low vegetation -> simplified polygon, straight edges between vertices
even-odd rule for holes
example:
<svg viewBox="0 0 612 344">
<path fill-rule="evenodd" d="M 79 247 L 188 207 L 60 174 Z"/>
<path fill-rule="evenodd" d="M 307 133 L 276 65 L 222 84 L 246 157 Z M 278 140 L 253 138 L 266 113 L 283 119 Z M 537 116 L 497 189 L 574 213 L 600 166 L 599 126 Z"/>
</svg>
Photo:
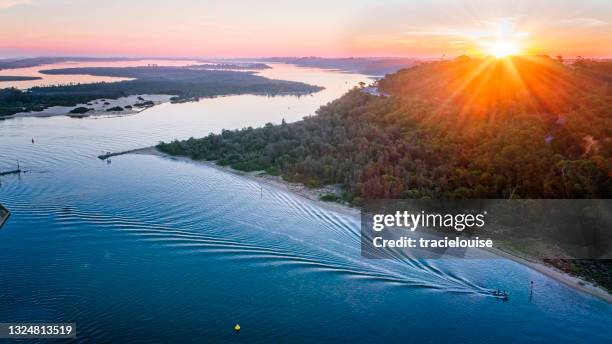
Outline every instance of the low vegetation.
<svg viewBox="0 0 612 344">
<path fill-rule="evenodd" d="M 76 107 L 70 111 L 70 113 L 75 114 L 82 114 L 88 112 L 92 110 L 91 108 L 83 107 Z"/>
</svg>

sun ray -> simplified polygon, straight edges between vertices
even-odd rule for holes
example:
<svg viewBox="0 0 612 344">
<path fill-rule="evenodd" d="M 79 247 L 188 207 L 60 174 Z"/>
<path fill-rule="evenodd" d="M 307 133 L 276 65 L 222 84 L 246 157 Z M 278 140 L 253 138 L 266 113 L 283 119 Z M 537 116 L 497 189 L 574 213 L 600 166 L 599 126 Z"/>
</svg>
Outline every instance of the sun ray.
<svg viewBox="0 0 612 344">
<path fill-rule="evenodd" d="M 484 59 L 478 66 L 478 67 L 473 70 L 466 76 L 462 76 L 463 80 L 461 84 L 456 86 L 455 89 L 451 95 L 441 103 L 437 110 L 438 113 L 449 104 L 467 88 L 469 84 L 473 82 L 492 62 L 490 59 Z"/>
</svg>

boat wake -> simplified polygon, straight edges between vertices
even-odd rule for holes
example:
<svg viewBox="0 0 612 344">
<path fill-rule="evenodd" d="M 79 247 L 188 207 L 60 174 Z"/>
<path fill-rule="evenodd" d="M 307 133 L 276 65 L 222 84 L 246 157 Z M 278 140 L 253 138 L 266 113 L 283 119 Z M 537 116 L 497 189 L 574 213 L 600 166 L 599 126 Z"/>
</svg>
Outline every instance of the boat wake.
<svg viewBox="0 0 612 344">
<path fill-rule="evenodd" d="M 443 260 L 428 260 L 390 254 L 386 259 L 368 259 L 361 256 L 360 226 L 358 217 L 331 212 L 318 206 L 314 203 L 278 189 L 265 188 L 263 192 L 259 184 L 243 177 L 198 167 L 207 172 L 207 178 L 183 178 L 174 175 L 173 184 L 166 186 L 175 191 L 161 194 L 171 195 L 162 206 L 156 205 L 157 197 L 143 197 L 133 200 L 113 199 L 112 194 L 105 196 L 107 201 L 103 206 L 94 202 L 91 194 L 66 193 L 59 190 L 23 190 L 24 185 L 14 191 L 29 194 L 32 200 L 24 203 L 18 195 L 3 200 L 17 213 L 31 219 L 51 218 L 58 223 L 43 235 L 81 236 L 80 240 L 96 240 L 110 232 L 133 236 L 139 241 L 169 248 L 174 254 L 186 256 L 206 255 L 206 259 L 239 260 L 245 264 L 264 269 L 275 268 L 293 269 L 302 273 L 316 273 L 335 274 L 344 279 L 356 279 L 381 283 L 388 286 L 414 288 L 440 292 L 482 295 L 495 297 L 494 290 L 478 283 L 464 275 L 466 261 L 460 263 Z M 96 229 L 90 232 L 81 229 L 88 225 Z M 49 194 L 60 195 L 51 200 L 44 196 Z M 228 192 L 219 185 L 227 186 L 233 192 Z"/>
</svg>

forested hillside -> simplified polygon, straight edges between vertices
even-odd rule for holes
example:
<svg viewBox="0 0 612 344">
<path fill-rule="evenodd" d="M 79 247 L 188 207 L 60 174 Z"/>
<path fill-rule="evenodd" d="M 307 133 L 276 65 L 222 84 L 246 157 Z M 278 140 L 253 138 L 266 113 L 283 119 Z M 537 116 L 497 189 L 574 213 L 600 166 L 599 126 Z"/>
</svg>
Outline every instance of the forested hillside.
<svg viewBox="0 0 612 344">
<path fill-rule="evenodd" d="M 429 63 L 402 70 L 379 81 L 378 86 L 384 96 L 374 96 L 355 88 L 339 99 L 320 108 L 316 115 L 295 123 L 223 132 L 200 139 L 162 143 L 158 147 L 167 153 L 214 161 L 243 170 L 262 170 L 313 186 L 328 184 L 342 184 L 346 201 L 359 205 L 364 199 L 441 197 L 448 198 L 608 198 L 612 196 L 612 88 L 609 83 L 610 62 L 581 61 L 570 66 L 546 57 L 516 57 L 509 59 L 473 59 L 461 57 L 451 61 Z"/>
</svg>

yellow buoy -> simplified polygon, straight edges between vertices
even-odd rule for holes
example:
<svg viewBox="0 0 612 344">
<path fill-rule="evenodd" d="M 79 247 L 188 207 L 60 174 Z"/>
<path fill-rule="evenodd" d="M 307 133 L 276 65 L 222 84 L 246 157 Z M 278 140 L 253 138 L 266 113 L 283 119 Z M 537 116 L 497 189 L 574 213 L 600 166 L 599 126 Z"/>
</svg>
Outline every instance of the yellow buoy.
<svg viewBox="0 0 612 344">
<path fill-rule="evenodd" d="M 235 331 L 238 332 L 242 329 L 241 328 L 239 324 L 236 324 L 234 328 Z"/>
</svg>

